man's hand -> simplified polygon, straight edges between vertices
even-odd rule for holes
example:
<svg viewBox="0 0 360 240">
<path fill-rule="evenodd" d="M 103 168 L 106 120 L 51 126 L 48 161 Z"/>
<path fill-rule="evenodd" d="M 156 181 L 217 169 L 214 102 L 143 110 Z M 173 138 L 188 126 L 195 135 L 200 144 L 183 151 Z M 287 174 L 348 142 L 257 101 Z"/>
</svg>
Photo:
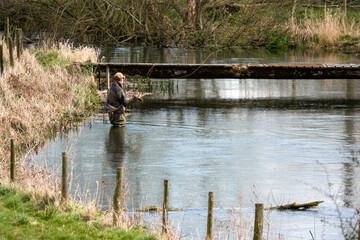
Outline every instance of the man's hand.
<svg viewBox="0 0 360 240">
<path fill-rule="evenodd" d="M 140 102 L 141 100 L 141 93 L 137 93 L 133 95 L 136 97 Z"/>
</svg>

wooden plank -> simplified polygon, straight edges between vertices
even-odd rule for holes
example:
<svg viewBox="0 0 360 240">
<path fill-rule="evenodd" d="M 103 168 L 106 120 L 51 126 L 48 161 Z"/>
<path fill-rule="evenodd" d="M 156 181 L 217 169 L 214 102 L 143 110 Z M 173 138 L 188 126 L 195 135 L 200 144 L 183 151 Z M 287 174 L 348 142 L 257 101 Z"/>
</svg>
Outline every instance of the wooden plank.
<svg viewBox="0 0 360 240">
<path fill-rule="evenodd" d="M 136 63 L 95 63 L 94 66 L 101 70 L 97 72 L 106 73 L 106 69 L 110 68 L 110 75 L 112 76 L 117 72 L 123 72 L 127 77 L 136 78 L 177 78 L 198 79 L 202 78 L 217 79 L 227 79 L 231 78 L 236 79 L 360 79 L 360 65 L 350 64 L 335 65 L 317 64 L 251 64 L 243 65 L 221 64 L 158 64 Z"/>
</svg>

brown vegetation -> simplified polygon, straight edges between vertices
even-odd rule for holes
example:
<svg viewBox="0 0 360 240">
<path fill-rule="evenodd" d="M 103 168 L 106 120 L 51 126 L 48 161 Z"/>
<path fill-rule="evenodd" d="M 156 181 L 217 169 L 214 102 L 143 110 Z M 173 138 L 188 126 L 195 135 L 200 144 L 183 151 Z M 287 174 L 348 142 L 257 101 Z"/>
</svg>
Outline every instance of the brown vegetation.
<svg viewBox="0 0 360 240">
<path fill-rule="evenodd" d="M 11 68 L 6 60 L 5 65 L 5 73 L 0 76 L 0 97 L 1 101 L 0 108 L 0 133 L 2 137 L 0 141 L 0 159 L 8 159 L 9 155 L 10 139 L 15 139 L 15 144 L 20 147 L 16 151 L 24 153 L 33 149 L 39 146 L 55 132 L 68 127 L 74 119 L 73 117 L 85 115 L 91 108 L 91 90 L 94 86 L 94 76 L 81 72 L 81 69 L 72 69 L 72 71 L 58 65 L 62 61 L 96 61 L 98 54 L 96 50 L 88 48 L 81 48 L 75 49 L 69 43 L 55 45 L 50 49 L 46 47 L 39 49 L 29 49 L 25 51 L 20 59 L 16 59 L 15 66 Z M 42 65 L 35 56 L 46 55 L 46 51 L 52 53 L 59 59 L 51 65 Z M 5 53 L 9 52 L 6 44 L 0 40 L 0 44 L 3 43 Z M 7 54 L 4 59 L 8 59 Z"/>
<path fill-rule="evenodd" d="M 9 0 L 0 2 L 0 19 L 10 18 L 11 25 L 21 27 L 24 31 L 28 38 L 45 37 L 55 40 L 70 39 L 75 42 L 88 43 L 110 43 L 114 44 L 127 43 L 142 43 L 170 47 L 210 47 L 249 46 L 254 47 L 268 45 L 272 47 L 280 47 L 272 42 L 277 41 L 289 46 L 302 45 L 309 43 L 311 47 L 323 47 L 329 45 L 339 45 L 337 41 L 344 35 L 359 36 L 359 30 L 355 26 L 360 20 L 353 21 L 357 16 L 352 15 L 352 19 L 346 15 L 349 10 L 357 12 L 360 8 L 360 0 L 354 0 L 344 5 L 346 1 L 340 0 L 329 1 L 325 0 L 283 0 L 279 1 L 251 0 L 178 0 L 142 0 L 136 1 L 110 0 Z M 324 10 L 325 17 L 319 16 L 318 12 Z M 4 25 L 4 21 L 0 21 L 0 28 Z M 305 9 L 306 14 L 298 14 Z M 291 36 L 291 41 L 285 37 Z"/>
<path fill-rule="evenodd" d="M 112 43 L 133 42 L 144 42 L 148 44 L 156 44 L 162 46 L 173 46 L 198 47 L 211 45 L 226 46 L 241 44 L 255 45 L 263 43 L 266 35 L 287 18 L 288 7 L 292 5 L 293 0 L 273 1 L 263 1 L 255 0 L 251 1 L 229 0 L 218 1 L 214 0 L 183 0 L 179 1 L 169 0 L 160 1 L 150 0 L 133 1 L 113 0 L 58 0 L 54 1 L 44 0 L 10 0 L 0 2 L 0 19 L 10 18 L 12 26 L 19 26 L 29 35 L 44 36 L 55 39 L 71 39 L 75 41 L 91 43 L 108 41 Z M 283 12 L 277 11 L 281 8 L 285 10 Z"/>
<path fill-rule="evenodd" d="M 359 42 L 355 39 L 360 39 L 360 30 L 357 26 L 357 24 L 354 19 L 345 22 L 344 17 L 340 9 L 333 9 L 325 8 L 320 12 L 320 16 L 316 15 L 315 11 L 308 10 L 310 11 L 305 12 L 304 18 L 300 20 L 294 20 L 289 23 L 288 27 L 288 31 L 291 36 L 299 42 L 306 42 L 311 48 L 316 46 L 321 47 L 332 46 L 337 45 L 337 42 L 343 42 L 343 44 L 348 40 L 352 39 L 355 45 L 354 47 L 360 46 L 355 44 Z"/>
</svg>

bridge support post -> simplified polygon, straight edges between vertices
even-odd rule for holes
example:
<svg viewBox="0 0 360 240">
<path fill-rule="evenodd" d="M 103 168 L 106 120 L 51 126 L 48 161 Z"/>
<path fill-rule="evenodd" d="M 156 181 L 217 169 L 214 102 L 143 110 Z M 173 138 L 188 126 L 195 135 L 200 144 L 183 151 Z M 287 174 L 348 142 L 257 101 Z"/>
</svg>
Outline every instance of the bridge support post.
<svg viewBox="0 0 360 240">
<path fill-rule="evenodd" d="M 106 70 L 107 84 L 108 90 L 110 87 L 110 70 L 109 66 L 106 66 Z"/>
</svg>

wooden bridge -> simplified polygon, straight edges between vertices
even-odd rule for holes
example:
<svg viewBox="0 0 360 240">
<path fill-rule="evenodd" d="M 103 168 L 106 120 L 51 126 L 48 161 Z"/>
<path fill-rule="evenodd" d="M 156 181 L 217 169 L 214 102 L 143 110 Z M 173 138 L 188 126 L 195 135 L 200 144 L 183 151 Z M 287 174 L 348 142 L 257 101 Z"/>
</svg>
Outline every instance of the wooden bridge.
<svg viewBox="0 0 360 240">
<path fill-rule="evenodd" d="M 95 63 L 94 66 L 97 70 L 99 78 L 107 78 L 109 83 L 113 75 L 117 72 L 122 72 L 126 77 L 133 78 L 147 78 L 190 79 L 202 79 L 206 78 L 215 79 L 287 79 L 360 79 L 360 64 L 249 64 L 245 65 L 225 64 L 170 64 L 130 63 Z"/>
</svg>

